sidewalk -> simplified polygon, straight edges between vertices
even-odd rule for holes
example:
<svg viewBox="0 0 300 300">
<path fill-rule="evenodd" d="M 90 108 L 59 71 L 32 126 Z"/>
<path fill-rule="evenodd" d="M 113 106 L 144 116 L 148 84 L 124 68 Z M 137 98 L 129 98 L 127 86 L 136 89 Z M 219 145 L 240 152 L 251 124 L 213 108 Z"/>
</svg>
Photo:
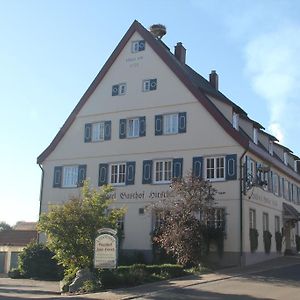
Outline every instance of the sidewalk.
<svg viewBox="0 0 300 300">
<path fill-rule="evenodd" d="M 109 300 L 126 300 L 133 299 L 154 293 L 159 291 L 177 288 L 182 288 L 190 286 L 197 285 L 209 282 L 223 280 L 238 276 L 259 272 L 271 269 L 274 269 L 295 264 L 295 262 L 300 262 L 300 256 L 286 256 L 266 261 L 258 264 L 247 266 L 242 268 L 238 267 L 219 270 L 215 272 L 196 276 L 195 275 L 187 276 L 175 279 L 146 284 L 131 288 L 111 290 L 111 291 L 89 294 L 74 296 L 69 298 L 77 298 Z"/>
</svg>

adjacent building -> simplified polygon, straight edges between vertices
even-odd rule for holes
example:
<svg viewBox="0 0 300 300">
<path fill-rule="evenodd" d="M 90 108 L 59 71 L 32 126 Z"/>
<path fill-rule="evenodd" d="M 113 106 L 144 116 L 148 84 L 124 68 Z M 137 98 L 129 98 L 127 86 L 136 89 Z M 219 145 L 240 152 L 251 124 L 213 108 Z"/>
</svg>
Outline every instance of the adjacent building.
<svg viewBox="0 0 300 300">
<path fill-rule="evenodd" d="M 127 207 L 126 215 L 119 225 L 124 231 L 123 250 L 129 254 L 140 250 L 150 260 L 152 256 L 151 233 L 159 221 L 145 209 L 151 202 L 168 197 L 171 178 L 181 176 L 191 170 L 194 174 L 212 182 L 217 191 L 215 218 L 209 224 L 222 228 L 225 233 L 225 250 L 221 263 L 225 265 L 248 264 L 280 255 L 286 251 L 295 251 L 296 244 L 295 239 L 299 232 L 300 190 L 300 169 L 299 158 L 289 149 L 278 143 L 277 138 L 264 131 L 263 126 L 250 118 L 244 110 L 220 92 L 218 88 L 218 74 L 212 70 L 208 81 L 185 63 L 186 50 L 180 41 L 175 47 L 174 53 L 164 44 L 158 36 L 144 28 L 139 22 L 135 20 L 51 143 L 36 161 L 42 167 L 41 212 L 47 212 L 54 205 L 64 203 L 73 195 L 78 195 L 83 180 L 89 178 L 93 187 L 111 184 L 115 187 L 115 207 Z M 258 230 L 258 247 L 251 251 L 249 228 Z M 265 252 L 263 231 L 272 233 L 270 253 Z M 276 250 L 275 232 L 283 232 L 283 245 L 281 253 Z"/>
</svg>

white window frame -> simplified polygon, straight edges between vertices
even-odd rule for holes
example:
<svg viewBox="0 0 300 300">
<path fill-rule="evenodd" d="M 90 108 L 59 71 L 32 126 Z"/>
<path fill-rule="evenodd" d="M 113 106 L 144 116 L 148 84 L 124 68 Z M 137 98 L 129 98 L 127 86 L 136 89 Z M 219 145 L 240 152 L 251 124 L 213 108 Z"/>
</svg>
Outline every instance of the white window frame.
<svg viewBox="0 0 300 300">
<path fill-rule="evenodd" d="M 273 193 L 277 196 L 279 196 L 279 177 L 277 173 L 273 173 Z"/>
<path fill-rule="evenodd" d="M 218 208 L 214 208 L 213 215 L 208 217 L 207 224 L 208 226 L 214 228 L 223 228 L 223 232 L 227 231 L 226 230 L 226 212 L 225 208 L 224 208 L 216 207 Z M 209 218 L 212 217 L 212 219 Z"/>
<path fill-rule="evenodd" d="M 269 231 L 269 214 L 265 212 L 263 212 L 263 231 Z"/>
<path fill-rule="evenodd" d="M 287 165 L 288 165 L 288 153 L 286 152 L 285 151 L 283 156 L 284 160 L 284 164 Z"/>
<path fill-rule="evenodd" d="M 104 141 L 105 133 L 105 122 L 94 122 L 96 123 L 92 123 L 91 137 L 91 141 L 93 142 L 97 142 Z"/>
<path fill-rule="evenodd" d="M 77 187 L 78 181 L 78 165 L 71 165 L 69 166 L 63 166 L 62 175 L 62 187 L 65 188 L 70 188 Z"/>
<path fill-rule="evenodd" d="M 239 114 L 235 112 L 233 112 L 232 119 L 232 124 L 234 129 L 239 130 Z"/>
<path fill-rule="evenodd" d="M 176 134 L 178 133 L 179 120 L 178 113 L 171 113 L 169 114 L 164 114 L 163 117 L 163 134 L 167 135 Z"/>
<path fill-rule="evenodd" d="M 151 91 L 151 80 L 155 80 L 155 78 L 151 78 L 153 79 L 147 79 L 142 81 L 142 88 L 143 86 L 142 91 L 144 92 L 148 92 L 153 91 L 157 89 L 157 82 L 156 85 L 155 89 L 152 89 Z"/>
<path fill-rule="evenodd" d="M 127 86 L 126 83 L 120 83 L 119 86 L 119 91 L 118 95 L 125 95 L 127 90 Z"/>
<path fill-rule="evenodd" d="M 247 180 L 250 186 L 248 187 L 251 187 L 256 181 L 256 165 L 254 161 L 249 157 L 247 157 Z"/>
<path fill-rule="evenodd" d="M 160 184 L 165 183 L 170 183 L 172 179 L 173 164 L 172 159 L 166 159 L 164 160 L 154 160 L 153 167 L 153 182 L 156 183 Z M 168 169 L 165 168 L 167 167 Z"/>
<path fill-rule="evenodd" d="M 205 160 L 205 177 L 207 180 L 214 181 L 224 181 L 225 179 L 226 174 L 225 165 L 225 156 L 216 156 L 214 157 L 206 157 Z M 221 166 L 217 167 L 218 162 L 219 160 L 223 160 L 223 166 Z M 222 172 L 223 170 L 223 176 L 217 175 L 218 173 Z M 208 161 L 213 161 L 213 165 L 212 167 Z M 209 172 L 210 174 L 207 173 Z"/>
<path fill-rule="evenodd" d="M 274 149 L 274 145 L 273 141 L 269 141 L 269 154 L 272 155 L 273 155 Z"/>
<path fill-rule="evenodd" d="M 140 127 L 139 118 L 129 118 L 131 119 L 127 119 L 126 124 L 127 122 L 127 129 L 126 134 L 127 138 L 130 138 L 139 137 L 139 133 Z M 131 125 L 132 123 L 132 127 Z"/>
<path fill-rule="evenodd" d="M 258 129 L 257 128 L 253 128 L 253 142 L 256 144 L 258 144 Z"/>
<path fill-rule="evenodd" d="M 111 163 L 109 166 L 109 181 L 111 185 L 125 185 L 126 183 L 126 164 L 125 162 L 121 162 L 119 163 Z"/>
<path fill-rule="evenodd" d="M 252 229 L 256 229 L 256 210 L 251 208 L 249 210 L 249 228 Z"/>
</svg>

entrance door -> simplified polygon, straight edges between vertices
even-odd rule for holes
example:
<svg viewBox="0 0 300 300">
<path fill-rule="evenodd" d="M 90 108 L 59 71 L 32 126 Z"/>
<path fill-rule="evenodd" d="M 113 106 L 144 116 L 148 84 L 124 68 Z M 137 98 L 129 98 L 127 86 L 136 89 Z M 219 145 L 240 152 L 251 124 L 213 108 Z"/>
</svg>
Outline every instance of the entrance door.
<svg viewBox="0 0 300 300">
<path fill-rule="evenodd" d="M 6 252 L 0 252 L 0 273 L 4 273 L 5 272 L 4 268 L 5 262 Z"/>
</svg>

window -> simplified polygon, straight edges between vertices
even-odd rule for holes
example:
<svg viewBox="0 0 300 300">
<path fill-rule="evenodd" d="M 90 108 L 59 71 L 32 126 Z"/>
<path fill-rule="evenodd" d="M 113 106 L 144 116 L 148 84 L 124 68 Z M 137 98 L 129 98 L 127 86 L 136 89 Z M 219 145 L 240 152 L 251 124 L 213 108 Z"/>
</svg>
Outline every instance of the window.
<svg viewBox="0 0 300 300">
<path fill-rule="evenodd" d="M 263 213 L 263 231 L 269 231 L 269 217 L 268 213 Z"/>
<path fill-rule="evenodd" d="M 253 142 L 256 144 L 258 144 L 258 129 L 257 128 L 253 128 Z"/>
<path fill-rule="evenodd" d="M 114 85 L 112 87 L 112 96 L 116 96 L 125 95 L 126 93 L 126 83 L 122 83 Z"/>
<path fill-rule="evenodd" d="M 167 183 L 171 181 L 172 177 L 172 160 L 161 160 L 159 161 L 155 161 L 154 166 L 154 182 L 157 183 Z"/>
<path fill-rule="evenodd" d="M 280 217 L 279 216 L 275 216 L 275 232 L 280 232 Z"/>
<path fill-rule="evenodd" d="M 225 209 L 223 208 L 215 208 L 212 213 L 208 218 L 207 225 L 212 228 L 221 229 L 222 229 L 223 232 L 225 232 Z"/>
<path fill-rule="evenodd" d="M 278 196 L 279 196 L 279 178 L 278 174 L 274 173 L 273 176 L 273 193 Z"/>
<path fill-rule="evenodd" d="M 98 123 L 93 123 L 92 126 L 92 142 L 96 142 L 104 140 L 104 122 L 100 122 Z"/>
<path fill-rule="evenodd" d="M 160 115 L 156 115 L 155 118 L 155 134 L 156 136 L 160 135 L 164 135 L 181 133 L 185 133 L 186 131 L 187 116 L 186 112 L 182 112 L 178 113 L 171 113 Z"/>
<path fill-rule="evenodd" d="M 269 141 L 269 154 L 272 155 L 273 155 L 273 147 L 274 149 L 273 145 L 273 141 Z"/>
<path fill-rule="evenodd" d="M 290 186 L 289 182 L 285 179 L 284 180 L 284 199 L 289 200 L 289 186 Z"/>
<path fill-rule="evenodd" d="M 98 185 L 101 186 L 106 184 L 119 185 L 134 185 L 135 179 L 135 169 L 136 165 L 135 161 L 127 161 L 129 162 L 106 163 L 101 163 L 99 164 L 99 168 Z"/>
<path fill-rule="evenodd" d="M 153 220 L 152 222 L 153 226 L 153 230 L 158 230 L 161 226 L 163 222 L 163 218 L 162 213 L 163 212 L 157 211 L 153 213 Z"/>
<path fill-rule="evenodd" d="M 111 121 L 100 121 L 102 122 L 89 123 L 85 124 L 84 138 L 84 142 L 86 143 L 95 142 L 106 141 L 111 139 Z"/>
<path fill-rule="evenodd" d="M 56 188 L 72 188 L 80 186 L 84 185 L 83 184 L 83 182 L 86 178 L 86 165 L 71 165 L 69 166 L 56 166 L 54 169 L 54 174 L 53 187 Z"/>
<path fill-rule="evenodd" d="M 163 126 L 164 126 L 163 130 L 164 134 L 174 134 L 178 133 L 178 114 L 168 114 L 163 116 Z"/>
<path fill-rule="evenodd" d="M 145 41 L 143 40 L 139 40 L 135 41 L 132 41 L 131 46 L 131 52 L 134 53 L 142 51 L 146 50 L 145 49 Z"/>
<path fill-rule="evenodd" d="M 110 167 L 110 183 L 113 184 L 125 184 L 126 170 L 126 164 L 124 163 L 119 163 L 117 164 L 111 164 Z"/>
<path fill-rule="evenodd" d="M 292 199 L 293 203 L 295 203 L 296 205 L 297 201 L 297 187 L 294 183 L 292 186 Z"/>
<path fill-rule="evenodd" d="M 147 117 L 143 116 L 142 117 L 138 117 L 126 119 L 120 119 L 119 128 L 119 138 L 121 139 L 137 137 L 141 137 L 146 135 L 146 118 Z"/>
<path fill-rule="evenodd" d="M 250 209 L 249 212 L 249 225 L 250 229 L 256 229 L 256 211 L 254 209 Z"/>
<path fill-rule="evenodd" d="M 284 152 L 284 157 L 283 155 L 284 160 L 284 164 L 287 165 L 288 165 L 288 156 L 287 152 Z"/>
<path fill-rule="evenodd" d="M 127 137 L 138 137 L 139 135 L 139 118 L 134 118 L 132 119 L 128 119 L 127 122 Z"/>
<path fill-rule="evenodd" d="M 148 80 L 143 80 L 143 92 L 145 92 L 152 91 L 157 89 L 157 79 L 146 79 Z"/>
<path fill-rule="evenodd" d="M 256 171 L 255 173 L 256 163 L 249 157 L 247 157 L 247 187 L 250 188 L 252 187 L 255 182 L 256 178 Z"/>
<path fill-rule="evenodd" d="M 125 224 L 124 220 L 125 222 L 124 218 L 125 219 L 123 215 L 122 217 L 118 218 L 117 221 L 117 227 L 120 231 L 124 232 L 124 222 Z"/>
<path fill-rule="evenodd" d="M 225 178 L 225 170 L 224 157 L 214 157 L 210 158 L 206 158 L 206 179 L 215 180 L 224 180 Z"/>
<path fill-rule="evenodd" d="M 236 128 L 234 129 L 239 130 L 239 114 L 238 114 L 234 112 L 233 113 L 232 120 L 233 128 Z"/>
</svg>

